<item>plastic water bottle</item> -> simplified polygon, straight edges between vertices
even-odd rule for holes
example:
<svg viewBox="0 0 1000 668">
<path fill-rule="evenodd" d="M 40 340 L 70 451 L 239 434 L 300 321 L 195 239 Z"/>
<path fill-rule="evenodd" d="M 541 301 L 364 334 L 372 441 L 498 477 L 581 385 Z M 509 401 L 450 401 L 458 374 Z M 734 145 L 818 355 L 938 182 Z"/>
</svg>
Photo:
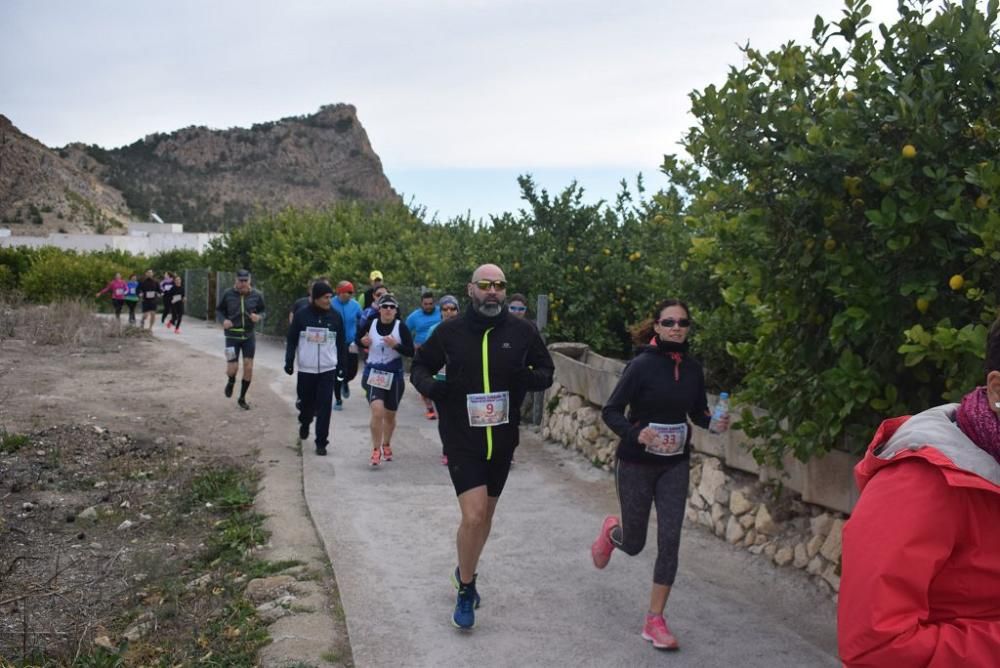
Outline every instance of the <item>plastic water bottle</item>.
<svg viewBox="0 0 1000 668">
<path fill-rule="evenodd" d="M 718 428 L 718 422 L 729 414 L 729 394 L 726 392 L 720 392 L 719 399 L 713 410 L 709 426 L 709 431 L 712 433 L 719 433 Z"/>
</svg>

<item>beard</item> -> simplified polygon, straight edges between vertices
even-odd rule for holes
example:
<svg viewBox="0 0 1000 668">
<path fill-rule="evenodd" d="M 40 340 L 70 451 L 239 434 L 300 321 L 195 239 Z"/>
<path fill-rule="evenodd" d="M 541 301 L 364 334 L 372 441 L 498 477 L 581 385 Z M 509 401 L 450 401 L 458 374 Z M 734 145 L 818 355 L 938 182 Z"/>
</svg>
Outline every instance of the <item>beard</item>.
<svg viewBox="0 0 1000 668">
<path fill-rule="evenodd" d="M 477 299 L 473 296 L 473 305 L 477 312 L 486 317 L 493 317 L 499 315 L 502 310 L 504 305 L 504 301 L 491 297 L 487 297 L 482 300 Z"/>
</svg>

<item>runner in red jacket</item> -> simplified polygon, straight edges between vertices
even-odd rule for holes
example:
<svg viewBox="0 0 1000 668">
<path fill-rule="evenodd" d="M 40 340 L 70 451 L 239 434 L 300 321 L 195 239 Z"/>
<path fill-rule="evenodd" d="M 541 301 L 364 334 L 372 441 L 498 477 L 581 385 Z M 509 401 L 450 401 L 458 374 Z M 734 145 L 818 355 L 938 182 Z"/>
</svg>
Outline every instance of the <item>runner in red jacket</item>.
<svg viewBox="0 0 1000 668">
<path fill-rule="evenodd" d="M 991 328 L 988 339 L 986 384 L 965 396 L 961 403 L 936 407 L 912 417 L 899 417 L 883 422 L 864 457 L 854 473 L 862 494 L 843 532 L 842 576 L 838 609 L 838 644 L 844 666 L 1000 666 L 1000 319 Z"/>
</svg>

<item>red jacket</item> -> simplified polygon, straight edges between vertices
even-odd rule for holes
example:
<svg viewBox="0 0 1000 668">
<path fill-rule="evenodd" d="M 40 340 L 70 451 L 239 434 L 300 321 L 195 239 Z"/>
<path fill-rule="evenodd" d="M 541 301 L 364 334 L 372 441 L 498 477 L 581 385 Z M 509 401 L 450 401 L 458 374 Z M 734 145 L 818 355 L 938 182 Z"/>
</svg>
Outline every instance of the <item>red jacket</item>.
<svg viewBox="0 0 1000 668">
<path fill-rule="evenodd" d="M 845 666 L 900 667 L 933 666 L 1000 666 L 1000 463 L 961 433 L 955 422 L 956 404 L 933 408 L 916 416 L 890 419 L 882 423 L 854 475 L 862 494 L 843 532 L 842 576 L 838 607 L 838 650 Z"/>
</svg>

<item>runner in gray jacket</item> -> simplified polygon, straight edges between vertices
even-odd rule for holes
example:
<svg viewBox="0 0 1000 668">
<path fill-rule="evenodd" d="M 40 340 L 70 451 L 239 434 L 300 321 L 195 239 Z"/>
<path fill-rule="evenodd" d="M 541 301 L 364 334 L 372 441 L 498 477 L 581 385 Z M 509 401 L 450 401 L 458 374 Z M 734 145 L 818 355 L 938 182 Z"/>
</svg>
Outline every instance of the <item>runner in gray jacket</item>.
<svg viewBox="0 0 1000 668">
<path fill-rule="evenodd" d="M 253 360 L 255 353 L 254 327 L 265 311 L 265 304 L 262 294 L 251 287 L 249 270 L 238 270 L 235 287 L 227 290 L 223 293 L 217 306 L 217 314 L 221 317 L 225 335 L 225 351 L 227 362 L 226 372 L 228 379 L 224 392 L 226 397 L 231 397 L 234 388 L 240 354 L 243 356 L 243 375 L 238 405 L 246 410 L 250 408 L 246 401 L 246 394 L 253 376 Z"/>
</svg>

